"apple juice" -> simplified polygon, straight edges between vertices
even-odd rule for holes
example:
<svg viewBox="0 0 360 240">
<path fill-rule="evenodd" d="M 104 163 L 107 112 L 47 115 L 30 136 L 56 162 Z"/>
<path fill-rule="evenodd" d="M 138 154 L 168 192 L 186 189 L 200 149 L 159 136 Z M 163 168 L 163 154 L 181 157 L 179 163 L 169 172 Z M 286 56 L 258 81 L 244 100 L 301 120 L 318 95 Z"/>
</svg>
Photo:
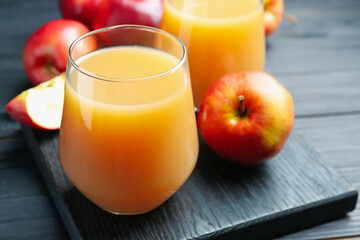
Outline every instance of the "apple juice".
<svg viewBox="0 0 360 240">
<path fill-rule="evenodd" d="M 229 73 L 250 70 L 263 70 L 265 58 L 265 36 L 263 22 L 263 9 L 262 0 L 195 0 L 191 1 L 185 0 L 165 0 L 164 13 L 161 28 L 179 37 L 187 49 L 195 104 L 198 108 L 202 98 L 207 89 L 219 78 Z"/>
<path fill-rule="evenodd" d="M 190 80 L 184 66 L 173 69 L 180 60 L 166 52 L 146 47 L 132 47 L 118 46 L 95 51 L 79 58 L 76 62 L 83 70 L 85 74 L 81 74 L 75 70 L 68 73 L 66 81 L 64 107 L 59 143 L 59 153 L 63 169 L 70 180 L 85 196 L 100 207 L 111 212 L 123 214 L 134 214 L 146 212 L 158 206 L 169 198 L 182 185 L 192 172 L 198 156 L 198 140 Z M 86 71 L 102 76 L 107 76 L 107 80 L 86 80 Z M 169 69 L 173 71 L 153 79 L 147 77 L 165 72 Z"/>
</svg>

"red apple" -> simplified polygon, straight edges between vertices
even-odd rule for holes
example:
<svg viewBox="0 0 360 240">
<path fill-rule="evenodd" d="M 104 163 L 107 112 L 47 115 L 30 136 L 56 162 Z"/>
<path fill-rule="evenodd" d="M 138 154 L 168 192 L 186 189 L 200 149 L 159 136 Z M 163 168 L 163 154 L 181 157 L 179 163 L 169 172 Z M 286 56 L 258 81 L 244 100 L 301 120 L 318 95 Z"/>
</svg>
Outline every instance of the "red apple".
<svg viewBox="0 0 360 240">
<path fill-rule="evenodd" d="M 242 164 L 258 164 L 263 162 L 280 152 L 292 130 L 294 121 L 294 107 L 292 98 L 289 92 L 277 81 L 271 76 L 262 72 L 242 72 L 227 75 L 219 79 L 207 92 L 202 101 L 198 115 L 198 125 L 199 131 L 205 141 L 213 150 L 217 154 L 227 160 Z"/>
<path fill-rule="evenodd" d="M 284 5 L 283 0 L 263 0 L 264 8 L 264 20 L 265 30 L 266 36 L 268 36 L 274 32 L 277 29 L 281 22 L 283 17 L 284 11 Z"/>
<path fill-rule="evenodd" d="M 104 3 L 95 15 L 93 21 L 92 29 L 97 29 L 114 25 L 129 24 L 143 25 L 155 27 L 159 27 L 162 16 L 163 10 L 163 0 L 107 0 L 105 5 Z"/>
<path fill-rule="evenodd" d="M 23 64 L 27 75 L 33 85 L 35 85 L 48 80 L 66 70 L 67 59 L 70 45 L 77 38 L 90 31 L 88 27 L 78 21 L 72 20 L 59 19 L 48 22 L 33 33 L 26 42 L 23 52 Z M 89 52 L 97 48 L 97 43 L 96 39 L 90 37 L 85 40 L 81 47 L 77 47 L 76 51 L 79 52 L 73 54 L 80 54 Z"/>
<path fill-rule="evenodd" d="M 39 129 L 48 130 L 59 129 L 60 125 L 63 105 L 64 93 L 64 88 L 65 78 L 63 73 L 61 75 L 40 84 L 23 92 L 14 98 L 6 105 L 6 109 L 13 119 L 14 119 L 25 125 Z"/>
<path fill-rule="evenodd" d="M 59 3 L 60 8 L 63 18 L 68 19 L 72 19 L 77 20 L 81 22 L 90 28 L 92 27 L 92 24 L 94 16 L 103 3 L 104 4 L 106 0 L 60 0 Z"/>
</svg>

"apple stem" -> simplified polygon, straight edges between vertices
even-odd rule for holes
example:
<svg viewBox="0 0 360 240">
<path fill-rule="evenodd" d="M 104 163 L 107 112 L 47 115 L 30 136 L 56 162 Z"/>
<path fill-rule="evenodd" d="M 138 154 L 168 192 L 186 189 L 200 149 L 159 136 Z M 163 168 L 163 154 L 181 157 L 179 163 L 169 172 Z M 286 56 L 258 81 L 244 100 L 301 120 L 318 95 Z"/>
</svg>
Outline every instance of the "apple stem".
<svg viewBox="0 0 360 240">
<path fill-rule="evenodd" d="M 242 95 L 240 95 L 239 94 L 238 99 L 240 103 L 239 111 L 239 115 L 242 117 L 246 115 L 246 109 L 244 103 L 244 99 L 246 98 Z"/>
<path fill-rule="evenodd" d="M 55 76 L 59 75 L 61 73 L 49 62 L 47 63 L 48 67 L 48 71 L 51 72 L 49 73 Z"/>
<path fill-rule="evenodd" d="M 294 15 L 289 14 L 285 12 L 283 14 L 284 18 L 294 24 L 297 24 L 298 20 Z"/>
</svg>

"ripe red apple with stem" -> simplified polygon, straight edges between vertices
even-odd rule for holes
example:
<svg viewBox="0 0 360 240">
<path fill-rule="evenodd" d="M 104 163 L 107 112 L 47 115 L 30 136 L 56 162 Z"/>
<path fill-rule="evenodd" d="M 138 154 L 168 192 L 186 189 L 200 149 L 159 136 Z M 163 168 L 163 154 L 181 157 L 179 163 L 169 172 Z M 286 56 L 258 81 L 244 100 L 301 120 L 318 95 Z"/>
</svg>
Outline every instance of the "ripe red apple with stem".
<svg viewBox="0 0 360 240">
<path fill-rule="evenodd" d="M 276 80 L 268 74 L 261 72 L 242 72 L 227 75 L 219 79 L 207 92 L 202 101 L 198 115 L 198 125 L 199 131 L 205 141 L 213 150 L 217 154 L 227 160 L 242 164 L 258 164 L 263 162 L 280 152 L 284 145 L 292 130 L 294 121 L 294 107 L 292 98 L 289 92 Z"/>
<path fill-rule="evenodd" d="M 34 85 L 36 85 L 52 78 L 60 73 L 65 71 L 66 67 L 69 48 L 72 42 L 77 38 L 91 31 L 85 25 L 75 20 L 63 19 L 57 19 L 47 23 L 34 32 L 27 41 L 23 50 L 22 58 L 25 71 L 30 81 Z M 82 54 L 97 49 L 98 46 L 97 39 L 89 37 L 84 42 L 81 47 L 77 47 L 75 54 Z"/>
</svg>

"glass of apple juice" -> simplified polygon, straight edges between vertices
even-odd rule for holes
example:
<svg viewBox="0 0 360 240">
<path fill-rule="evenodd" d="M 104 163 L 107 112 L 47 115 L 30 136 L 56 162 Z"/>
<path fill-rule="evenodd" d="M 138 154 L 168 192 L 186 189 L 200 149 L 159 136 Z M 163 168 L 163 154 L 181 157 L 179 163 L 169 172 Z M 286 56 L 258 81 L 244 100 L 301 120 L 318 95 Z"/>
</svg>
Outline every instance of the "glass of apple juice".
<svg viewBox="0 0 360 240">
<path fill-rule="evenodd" d="M 199 107 L 202 99 L 205 93 L 212 85 L 217 80 L 226 74 L 243 71 L 262 71 L 265 63 L 265 35 L 263 15 L 264 7 L 261 0 L 164 0 L 164 13 L 162 19 L 161 28 L 166 31 L 175 35 L 183 42 L 187 49 L 192 83 L 195 106 Z"/>
<path fill-rule="evenodd" d="M 77 39 L 70 47 L 66 75 L 64 107 L 59 139 L 59 156 L 62 167 L 67 176 L 77 189 L 91 201 L 101 208 L 111 213 L 127 215 L 145 213 L 159 206 L 176 192 L 191 174 L 197 160 L 198 152 L 198 139 L 192 94 L 185 47 L 175 36 L 161 30 L 144 26 L 122 25 L 93 31 Z M 81 51 L 90 38 L 100 42 L 98 49 L 90 52 Z"/>
</svg>

